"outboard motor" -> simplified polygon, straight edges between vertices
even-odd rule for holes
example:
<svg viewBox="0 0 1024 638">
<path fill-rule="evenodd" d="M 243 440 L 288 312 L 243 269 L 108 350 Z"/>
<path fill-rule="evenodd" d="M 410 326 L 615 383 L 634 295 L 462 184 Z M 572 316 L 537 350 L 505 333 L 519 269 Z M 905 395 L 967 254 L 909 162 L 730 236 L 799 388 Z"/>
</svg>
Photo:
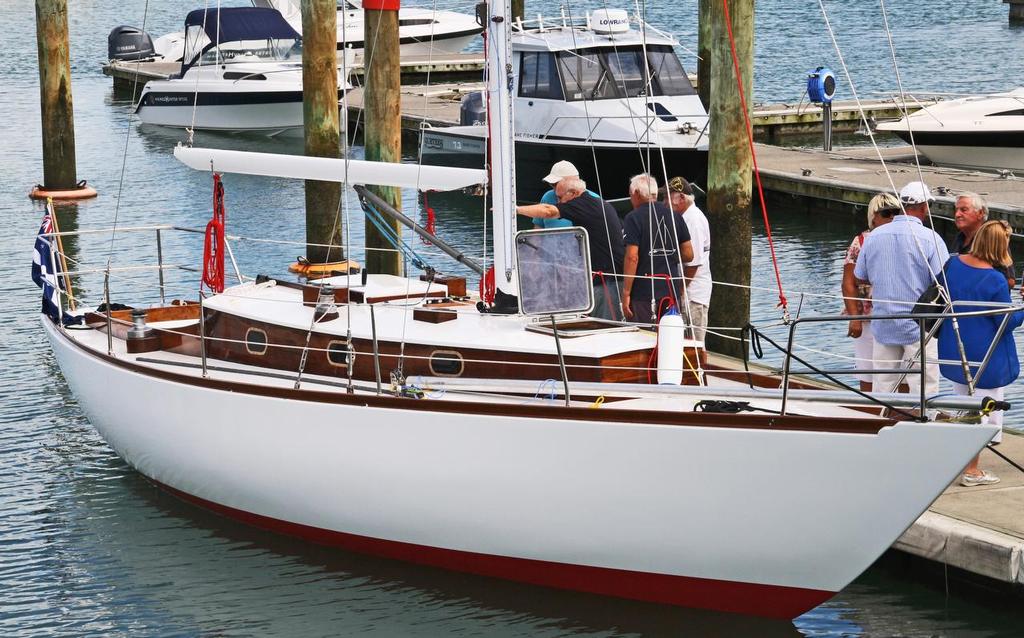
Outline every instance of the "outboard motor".
<svg viewBox="0 0 1024 638">
<path fill-rule="evenodd" d="M 466 126 L 473 125 L 485 125 L 487 121 L 486 116 L 486 108 L 484 102 L 484 91 L 477 91 L 465 95 L 462 99 L 460 109 L 460 125 Z"/>
<path fill-rule="evenodd" d="M 155 51 L 152 39 L 148 34 L 137 28 L 123 25 L 113 29 L 108 36 L 108 59 L 113 60 L 135 61 L 155 57 Z"/>
</svg>

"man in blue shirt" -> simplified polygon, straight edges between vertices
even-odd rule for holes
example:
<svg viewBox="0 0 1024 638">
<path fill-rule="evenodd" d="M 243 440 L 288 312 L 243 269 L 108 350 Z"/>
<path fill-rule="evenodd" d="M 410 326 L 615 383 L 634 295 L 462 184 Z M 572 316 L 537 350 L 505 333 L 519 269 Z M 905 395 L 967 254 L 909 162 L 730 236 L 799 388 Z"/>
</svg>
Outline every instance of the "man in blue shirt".
<svg viewBox="0 0 1024 638">
<path fill-rule="evenodd" d="M 586 183 L 579 178 L 569 177 L 561 180 L 556 187 L 559 202 L 555 205 L 541 204 L 517 206 L 517 213 L 537 219 L 567 219 L 574 225 L 587 229 L 593 275 L 594 307 L 590 316 L 617 321 L 621 319 L 619 308 L 620 290 L 617 277 L 621 270 L 624 254 L 622 227 L 617 213 L 612 206 L 600 199 L 586 195 Z"/>
<path fill-rule="evenodd" d="M 892 222 L 876 228 L 864 242 L 853 273 L 859 284 L 871 284 L 873 297 L 872 315 L 906 314 L 911 312 L 920 295 L 935 281 L 949 257 L 945 244 L 937 234 L 923 223 L 929 217 L 929 202 L 934 200 L 927 185 L 922 182 L 911 182 L 901 189 L 900 198 L 905 214 L 897 212 Z M 871 320 L 871 328 L 874 339 L 873 364 L 876 369 L 914 368 L 907 372 L 905 382 L 898 386 L 900 391 L 919 391 L 920 333 L 918 323 L 910 319 Z M 927 363 L 925 373 L 925 388 L 928 396 L 938 392 L 938 363 Z M 874 388 L 882 392 L 896 391 L 900 374 L 877 374 Z M 937 361 L 937 340 L 930 339 L 925 349 L 926 360 Z"/>
<path fill-rule="evenodd" d="M 571 162 L 563 160 L 555 163 L 552 167 L 550 173 L 542 179 L 553 187 L 545 192 L 540 201 L 541 204 L 547 204 L 555 207 L 559 202 L 555 189 L 559 183 L 566 179 L 579 179 L 579 173 L 576 167 Z M 552 228 L 573 226 L 573 222 L 565 218 L 550 218 L 534 217 L 533 222 L 535 228 Z M 600 199 L 599 195 L 587 189 L 585 193 L 593 197 Z"/>
</svg>

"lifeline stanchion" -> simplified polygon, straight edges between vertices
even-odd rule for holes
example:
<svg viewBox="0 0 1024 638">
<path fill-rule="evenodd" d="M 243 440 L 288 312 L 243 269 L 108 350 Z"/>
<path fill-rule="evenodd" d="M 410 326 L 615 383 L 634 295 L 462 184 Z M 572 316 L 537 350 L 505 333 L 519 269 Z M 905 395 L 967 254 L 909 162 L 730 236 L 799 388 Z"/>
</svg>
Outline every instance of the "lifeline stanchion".
<svg viewBox="0 0 1024 638">
<path fill-rule="evenodd" d="M 107 337 L 108 355 L 113 356 L 112 324 L 111 315 L 111 307 L 109 293 L 109 278 L 110 274 L 108 269 L 104 277 L 104 296 L 106 307 L 106 317 Z"/>
<path fill-rule="evenodd" d="M 550 318 L 558 356 L 559 365 L 562 377 L 565 395 L 565 406 L 570 407 L 570 395 L 569 382 L 563 354 L 560 342 L 560 338 L 558 333 L 556 320 L 553 314 Z"/>
</svg>

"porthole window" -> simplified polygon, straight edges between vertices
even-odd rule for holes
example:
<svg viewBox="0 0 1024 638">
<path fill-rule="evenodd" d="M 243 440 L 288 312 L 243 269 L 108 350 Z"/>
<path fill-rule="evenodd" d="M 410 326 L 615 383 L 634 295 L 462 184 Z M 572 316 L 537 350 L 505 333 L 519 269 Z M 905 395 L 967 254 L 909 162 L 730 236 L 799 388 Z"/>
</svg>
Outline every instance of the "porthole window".
<svg viewBox="0 0 1024 638">
<path fill-rule="evenodd" d="M 334 366 L 345 367 L 349 365 L 350 361 L 350 357 L 354 359 L 355 354 L 353 350 L 350 354 L 348 342 L 340 340 L 330 341 L 327 347 L 327 358 L 330 364 Z"/>
<path fill-rule="evenodd" d="M 262 355 L 266 353 L 268 346 L 268 341 L 267 334 L 264 330 L 256 328 L 249 328 L 245 337 L 246 350 L 251 354 Z"/>
<path fill-rule="evenodd" d="M 429 364 L 430 370 L 433 375 L 440 376 L 457 377 L 462 375 L 464 370 L 464 363 L 461 354 L 455 351 L 437 350 L 432 353 L 429 360 Z"/>
</svg>

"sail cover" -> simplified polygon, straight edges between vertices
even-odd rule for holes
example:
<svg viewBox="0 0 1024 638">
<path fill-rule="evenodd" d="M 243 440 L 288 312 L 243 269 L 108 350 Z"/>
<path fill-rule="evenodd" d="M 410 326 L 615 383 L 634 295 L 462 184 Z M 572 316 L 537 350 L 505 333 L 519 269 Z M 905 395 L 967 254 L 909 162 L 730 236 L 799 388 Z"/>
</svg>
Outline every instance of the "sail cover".
<svg viewBox="0 0 1024 638">
<path fill-rule="evenodd" d="M 185 22 L 185 29 L 194 26 L 202 28 L 212 43 L 252 40 L 275 39 L 300 39 L 300 35 L 283 17 L 279 12 L 273 9 L 252 7 L 234 7 L 219 9 L 197 9 L 188 13 Z"/>
<path fill-rule="evenodd" d="M 327 158 L 189 147 L 179 145 L 173 152 L 177 159 L 193 169 L 219 172 L 349 183 L 414 188 L 420 190 L 454 190 L 486 183 L 486 170 L 476 169 Z"/>
</svg>

